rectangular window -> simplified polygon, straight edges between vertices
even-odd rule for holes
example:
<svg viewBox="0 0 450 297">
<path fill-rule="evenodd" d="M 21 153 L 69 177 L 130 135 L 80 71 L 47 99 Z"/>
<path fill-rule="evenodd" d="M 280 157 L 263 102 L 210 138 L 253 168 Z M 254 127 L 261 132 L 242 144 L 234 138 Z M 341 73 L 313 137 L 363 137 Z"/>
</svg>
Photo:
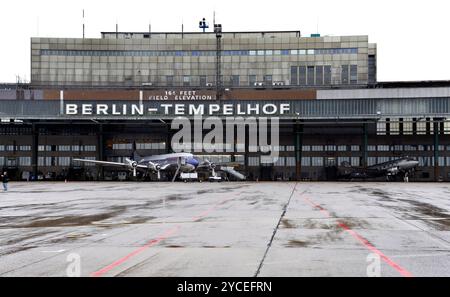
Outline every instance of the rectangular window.
<svg viewBox="0 0 450 297">
<path fill-rule="evenodd" d="M 343 152 L 343 151 L 347 151 L 347 146 L 345 145 L 339 145 L 338 147 L 338 151 Z"/>
<path fill-rule="evenodd" d="M 357 84 L 357 65 L 351 65 L 350 68 L 350 83 L 353 84 Z"/>
<path fill-rule="evenodd" d="M 272 75 L 265 75 L 264 77 L 264 81 L 267 87 L 268 86 L 272 85 Z"/>
<path fill-rule="evenodd" d="M 323 85 L 323 66 L 316 66 L 316 85 Z"/>
<path fill-rule="evenodd" d="M 70 157 L 59 157 L 58 160 L 58 165 L 61 166 L 70 166 Z"/>
<path fill-rule="evenodd" d="M 166 77 L 166 85 L 170 87 L 174 86 L 173 85 L 174 79 L 175 78 L 171 75 L 167 76 Z"/>
<path fill-rule="evenodd" d="M 312 145 L 311 147 L 311 151 L 323 151 L 324 149 L 322 145 Z"/>
<path fill-rule="evenodd" d="M 286 166 L 292 167 L 296 166 L 296 162 L 295 157 L 286 157 Z"/>
<path fill-rule="evenodd" d="M 360 166 L 360 158 L 358 157 L 351 157 L 351 166 Z"/>
<path fill-rule="evenodd" d="M 302 157 L 301 160 L 301 166 L 311 166 L 311 158 L 309 157 Z"/>
<path fill-rule="evenodd" d="M 183 75 L 183 86 L 190 86 L 190 76 L 185 75 L 184 77 Z"/>
<path fill-rule="evenodd" d="M 200 76 L 199 79 L 200 86 L 202 87 L 206 86 L 207 82 L 207 80 L 206 76 L 202 75 L 204 76 Z"/>
<path fill-rule="evenodd" d="M 318 167 L 322 167 L 323 165 L 323 157 L 312 157 L 311 160 L 311 166 Z"/>
<path fill-rule="evenodd" d="M 298 67 L 296 66 L 291 66 L 291 80 L 290 84 L 293 85 L 298 85 Z"/>
<path fill-rule="evenodd" d="M 307 151 L 311 151 L 311 146 L 307 145 L 303 145 L 302 147 L 302 151 L 306 152 Z"/>
<path fill-rule="evenodd" d="M 300 66 L 298 67 L 299 69 L 299 85 L 306 85 L 306 66 Z"/>
<path fill-rule="evenodd" d="M 348 84 L 349 82 L 349 65 L 342 65 L 341 72 L 341 84 Z"/>
<path fill-rule="evenodd" d="M 31 166 L 31 157 L 19 157 L 19 166 Z"/>
<path fill-rule="evenodd" d="M 324 84 L 327 85 L 331 85 L 331 66 L 324 66 Z"/>
<path fill-rule="evenodd" d="M 231 85 L 234 87 L 238 87 L 240 84 L 240 76 L 238 75 L 232 75 L 231 78 Z"/>
<path fill-rule="evenodd" d="M 360 151 L 360 146 L 358 145 L 352 145 L 351 147 L 351 151 Z"/>
<path fill-rule="evenodd" d="M 307 85 L 313 85 L 315 84 L 314 79 L 314 66 L 307 66 Z"/>
<path fill-rule="evenodd" d="M 249 80 L 248 78 L 249 84 L 249 86 L 254 86 L 256 82 L 256 75 L 249 75 Z"/>
</svg>

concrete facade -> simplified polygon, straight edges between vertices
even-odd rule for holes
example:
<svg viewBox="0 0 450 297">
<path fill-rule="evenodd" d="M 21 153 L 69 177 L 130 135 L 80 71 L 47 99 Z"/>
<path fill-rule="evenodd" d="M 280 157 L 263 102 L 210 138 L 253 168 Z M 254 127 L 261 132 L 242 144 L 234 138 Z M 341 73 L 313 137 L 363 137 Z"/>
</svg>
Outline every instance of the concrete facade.
<svg viewBox="0 0 450 297">
<path fill-rule="evenodd" d="M 31 38 L 31 81 L 33 85 L 61 86 L 66 85 L 118 86 L 133 86 L 150 85 L 154 87 L 193 86 L 203 87 L 216 84 L 216 58 L 217 50 L 216 35 L 211 33 L 103 33 L 100 39 L 52 38 Z M 222 82 L 224 86 L 235 87 L 244 87 L 253 86 L 255 82 L 262 82 L 267 86 L 278 84 L 299 86 L 362 85 L 376 82 L 376 45 L 368 42 L 368 36 L 301 37 L 300 31 L 285 31 L 283 32 L 263 32 L 223 33 L 220 50 Z"/>
</svg>

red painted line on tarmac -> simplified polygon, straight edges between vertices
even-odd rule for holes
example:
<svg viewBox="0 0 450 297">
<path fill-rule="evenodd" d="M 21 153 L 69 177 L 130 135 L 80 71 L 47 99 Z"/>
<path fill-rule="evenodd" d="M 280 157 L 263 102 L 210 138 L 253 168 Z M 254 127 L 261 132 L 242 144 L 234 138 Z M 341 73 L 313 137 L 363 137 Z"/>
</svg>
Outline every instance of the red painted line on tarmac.
<svg viewBox="0 0 450 297">
<path fill-rule="evenodd" d="M 343 229 L 351 235 L 364 246 L 369 250 L 376 254 L 386 263 L 400 273 L 403 277 L 413 277 L 412 273 L 407 270 L 392 260 L 382 252 L 374 246 L 365 238 L 352 229 L 344 223 L 337 221 L 337 225 Z M 303 199 L 315 208 L 316 208 L 330 218 L 334 218 L 333 217 L 330 212 L 324 208 L 320 205 L 315 203 L 311 200 L 306 197 L 301 196 Z"/>
<path fill-rule="evenodd" d="M 105 267 L 95 272 L 91 273 L 91 277 L 99 277 L 119 266 L 131 258 L 137 255 L 151 247 L 156 245 L 162 241 L 168 238 L 178 231 L 181 227 L 180 225 L 176 225 L 176 226 L 154 239 L 151 240 L 141 247 L 133 251 L 127 255 L 117 260 Z M 192 218 L 192 221 L 195 222 L 207 216 L 208 214 L 227 201 L 233 198 L 228 198 L 222 200 L 218 203 L 212 207 L 196 216 Z"/>
</svg>

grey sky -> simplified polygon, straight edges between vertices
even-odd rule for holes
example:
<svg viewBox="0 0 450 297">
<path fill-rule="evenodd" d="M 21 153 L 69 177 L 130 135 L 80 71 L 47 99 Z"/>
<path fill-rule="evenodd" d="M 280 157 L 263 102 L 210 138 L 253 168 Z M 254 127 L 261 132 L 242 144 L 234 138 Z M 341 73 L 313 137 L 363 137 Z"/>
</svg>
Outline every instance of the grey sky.
<svg viewBox="0 0 450 297">
<path fill-rule="evenodd" d="M 198 22 L 203 16 L 212 23 L 213 10 L 216 10 L 216 21 L 222 24 L 224 31 L 295 30 L 301 30 L 303 37 L 318 31 L 323 35 L 369 35 L 369 41 L 378 43 L 378 81 L 399 80 L 439 80 L 450 79 L 450 21 L 449 12 L 450 5 L 448 0 L 411 0 L 407 1 L 383 0 L 372 1 L 356 0 L 311 0 L 307 1 L 291 0 L 268 1 L 264 0 L 255 1 L 233 0 L 222 1 L 210 0 L 156 0 L 63 1 L 50 0 L 28 1 L 4 1 L 1 6 L 2 14 L 0 25 L 2 36 L 0 60 L 0 82 L 14 82 L 17 75 L 30 79 L 30 36 L 49 37 L 82 37 L 82 9 L 85 8 L 86 38 L 99 38 L 101 31 L 114 31 L 117 19 L 120 31 L 146 31 L 151 21 L 152 31 L 181 31 L 182 21 L 185 31 L 198 31 Z"/>
</svg>

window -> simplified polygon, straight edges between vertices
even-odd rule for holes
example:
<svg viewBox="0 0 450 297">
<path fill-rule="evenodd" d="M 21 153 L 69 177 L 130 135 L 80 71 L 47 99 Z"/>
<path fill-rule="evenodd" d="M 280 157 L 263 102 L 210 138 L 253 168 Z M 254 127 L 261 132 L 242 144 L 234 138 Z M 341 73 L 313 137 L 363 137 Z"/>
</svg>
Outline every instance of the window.
<svg viewBox="0 0 450 297">
<path fill-rule="evenodd" d="M 278 157 L 278 158 L 274 164 L 276 166 L 285 166 L 285 157 Z"/>
<path fill-rule="evenodd" d="M 231 85 L 234 87 L 238 87 L 240 84 L 240 76 L 238 75 L 232 75 L 231 78 Z"/>
<path fill-rule="evenodd" d="M 376 146 L 374 145 L 368 145 L 367 147 L 367 151 L 376 151 Z"/>
<path fill-rule="evenodd" d="M 341 74 L 341 84 L 348 84 L 349 82 L 349 65 L 342 65 Z"/>
<path fill-rule="evenodd" d="M 199 79 L 200 86 L 204 87 L 204 85 L 205 87 L 207 83 L 207 79 L 206 76 L 202 75 L 204 76 L 200 76 Z"/>
<path fill-rule="evenodd" d="M 307 52 L 308 55 L 314 55 L 315 51 L 314 49 L 308 49 Z"/>
<path fill-rule="evenodd" d="M 306 85 L 306 66 L 300 66 L 298 67 L 299 69 L 299 85 Z"/>
<path fill-rule="evenodd" d="M 311 158 L 309 157 L 302 157 L 301 160 L 301 166 L 311 166 Z"/>
<path fill-rule="evenodd" d="M 287 152 L 292 151 L 290 152 L 295 151 L 295 146 L 286 146 L 286 150 Z"/>
<path fill-rule="evenodd" d="M 167 76 L 166 77 L 166 85 L 169 86 L 173 86 L 174 77 L 171 75 Z"/>
<path fill-rule="evenodd" d="M 416 126 L 417 131 L 416 131 L 418 135 L 421 135 L 426 134 L 426 130 L 427 124 L 425 120 L 418 120 Z"/>
<path fill-rule="evenodd" d="M 389 151 L 389 145 L 378 145 L 377 148 L 378 151 Z"/>
<path fill-rule="evenodd" d="M 249 86 L 254 86 L 256 82 L 256 75 L 249 75 Z"/>
<path fill-rule="evenodd" d="M 377 164 L 377 162 L 376 157 L 368 157 L 367 160 L 367 166 L 372 166 L 376 164 Z"/>
<path fill-rule="evenodd" d="M 273 85 L 272 84 L 272 75 L 265 75 L 264 77 L 264 81 L 267 86 Z"/>
<path fill-rule="evenodd" d="M 358 157 L 351 157 L 351 166 L 360 166 L 360 158 Z"/>
<path fill-rule="evenodd" d="M 331 83 L 331 66 L 324 66 L 324 84 L 326 85 L 330 85 Z"/>
<path fill-rule="evenodd" d="M 69 145 L 59 145 L 58 147 L 58 151 L 62 151 L 65 152 L 70 151 L 71 146 Z"/>
<path fill-rule="evenodd" d="M 389 123 L 390 123 L 389 127 L 389 131 L 391 135 L 399 135 L 400 130 L 400 126 L 399 119 L 397 118 L 391 118 Z"/>
<path fill-rule="evenodd" d="M 358 145 L 352 145 L 351 147 L 351 151 L 360 151 L 360 146 Z"/>
<path fill-rule="evenodd" d="M 353 84 L 357 84 L 357 65 L 351 65 L 350 68 L 350 83 Z"/>
<path fill-rule="evenodd" d="M 323 157 L 311 157 L 311 166 L 318 167 L 322 167 L 323 165 Z"/>
<path fill-rule="evenodd" d="M 31 166 L 31 157 L 19 157 L 19 166 Z"/>
<path fill-rule="evenodd" d="M 314 79 L 314 66 L 307 66 L 307 85 L 313 85 L 315 84 Z"/>
<path fill-rule="evenodd" d="M 87 151 L 95 152 L 96 150 L 96 146 L 94 145 L 85 145 L 84 147 L 84 151 L 89 152 Z"/>
<path fill-rule="evenodd" d="M 303 145 L 302 147 L 302 151 L 303 151 L 307 152 L 305 151 L 311 151 L 311 146 L 307 145 Z"/>
<path fill-rule="evenodd" d="M 251 166 L 259 166 L 260 164 L 260 157 L 248 157 L 248 165 Z"/>
<path fill-rule="evenodd" d="M 336 145 L 326 145 L 325 147 L 325 151 L 334 151 L 332 152 L 336 151 Z"/>
<path fill-rule="evenodd" d="M 293 85 L 297 85 L 298 83 L 298 67 L 296 66 L 291 66 L 291 80 L 290 84 Z"/>
<path fill-rule="evenodd" d="M 312 145 L 311 147 L 311 151 L 323 151 L 324 149 L 322 145 Z"/>
<path fill-rule="evenodd" d="M 339 145 L 338 147 L 338 151 L 343 152 L 343 151 L 347 151 L 347 146 L 345 145 Z"/>
<path fill-rule="evenodd" d="M 316 66 L 316 85 L 323 85 L 323 66 Z"/>
<path fill-rule="evenodd" d="M 264 56 L 265 55 L 265 51 L 263 50 L 258 50 L 257 53 L 258 56 Z"/>
<path fill-rule="evenodd" d="M 19 148 L 20 151 L 31 151 L 31 146 L 29 145 L 21 145 Z"/>
<path fill-rule="evenodd" d="M 190 76 L 185 75 L 184 77 L 183 75 L 183 86 L 190 86 Z"/>
<path fill-rule="evenodd" d="M 59 157 L 58 160 L 58 165 L 61 166 L 70 166 L 70 164 L 71 158 L 69 157 Z"/>
<path fill-rule="evenodd" d="M 286 166 L 292 167 L 296 166 L 296 162 L 295 157 L 286 157 Z"/>
<path fill-rule="evenodd" d="M 412 119 L 404 118 L 403 121 L 403 129 L 402 133 L 405 135 L 411 135 L 413 132 L 413 124 Z"/>
</svg>

